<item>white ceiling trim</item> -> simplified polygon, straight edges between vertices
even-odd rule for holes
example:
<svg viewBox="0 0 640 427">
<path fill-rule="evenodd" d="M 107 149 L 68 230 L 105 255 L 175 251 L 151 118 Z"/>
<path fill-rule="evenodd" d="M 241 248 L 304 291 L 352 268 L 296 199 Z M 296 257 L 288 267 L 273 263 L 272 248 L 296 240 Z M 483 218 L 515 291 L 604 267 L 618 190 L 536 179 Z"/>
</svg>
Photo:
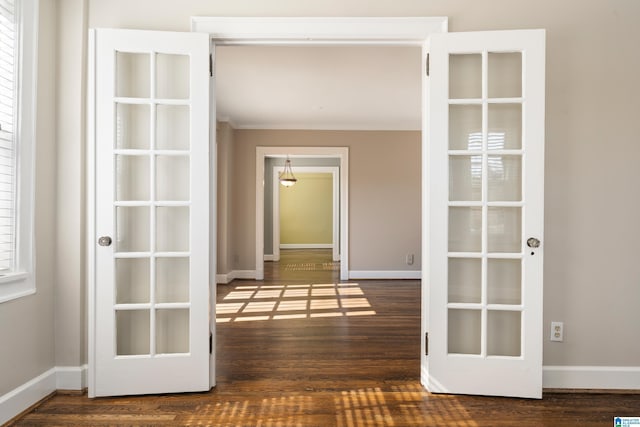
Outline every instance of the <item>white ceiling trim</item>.
<svg viewBox="0 0 640 427">
<path fill-rule="evenodd" d="M 422 45 L 430 34 L 448 32 L 448 17 L 442 17 L 274 17 L 191 17 L 191 31 L 209 33 L 216 44 L 227 44 L 242 45 L 307 44 L 406 45 Z"/>
<path fill-rule="evenodd" d="M 291 124 L 283 123 L 273 124 L 239 125 L 235 125 L 229 120 L 218 118 L 217 121 L 228 122 L 235 130 L 300 130 L 323 131 L 421 131 L 421 127 L 409 126 L 391 126 L 384 124 L 377 126 L 374 124 L 359 124 L 339 125 L 333 124 L 319 125 L 315 124 L 307 125 L 297 123 Z"/>
</svg>

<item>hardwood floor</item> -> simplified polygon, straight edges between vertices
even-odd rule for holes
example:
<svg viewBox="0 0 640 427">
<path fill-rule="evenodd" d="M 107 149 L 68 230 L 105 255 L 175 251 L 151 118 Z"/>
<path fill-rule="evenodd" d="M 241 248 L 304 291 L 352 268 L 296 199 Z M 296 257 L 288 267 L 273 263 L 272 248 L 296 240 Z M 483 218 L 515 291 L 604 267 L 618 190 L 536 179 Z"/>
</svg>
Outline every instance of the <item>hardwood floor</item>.
<svg viewBox="0 0 640 427">
<path fill-rule="evenodd" d="M 358 427 L 375 426 L 613 426 L 613 416 L 640 416 L 640 395 L 545 393 L 542 400 L 533 400 L 428 394 L 419 384 L 419 335 L 420 285 L 418 281 L 366 281 L 338 282 L 339 267 L 331 261 L 329 251 L 283 251 L 280 263 L 266 263 L 264 281 L 238 281 L 218 287 L 217 387 L 211 392 L 149 396 L 87 399 L 86 395 L 58 393 L 15 422 L 15 426 L 275 426 L 283 427 L 318 426 Z"/>
</svg>

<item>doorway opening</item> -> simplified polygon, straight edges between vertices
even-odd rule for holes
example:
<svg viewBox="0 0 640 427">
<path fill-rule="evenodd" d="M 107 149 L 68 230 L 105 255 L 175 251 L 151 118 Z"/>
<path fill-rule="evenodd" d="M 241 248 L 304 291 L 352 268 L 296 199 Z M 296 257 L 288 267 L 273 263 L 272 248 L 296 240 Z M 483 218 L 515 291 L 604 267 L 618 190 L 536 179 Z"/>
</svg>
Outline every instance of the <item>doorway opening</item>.
<svg viewBox="0 0 640 427">
<path fill-rule="evenodd" d="M 283 169 L 281 165 L 274 167 L 271 175 L 272 185 L 269 185 L 269 161 L 267 161 L 265 179 L 265 261 L 279 261 L 281 249 L 289 250 L 300 249 L 329 250 L 331 262 L 340 262 L 339 232 L 340 228 L 339 175 L 339 159 L 305 159 L 301 158 L 296 161 L 296 165 L 305 164 L 309 160 L 313 163 L 323 163 L 332 164 L 336 166 L 294 166 L 293 170 L 299 182 L 294 187 L 288 188 L 279 184 L 278 178 Z"/>
<path fill-rule="evenodd" d="M 338 210 L 334 209 L 334 223 L 339 225 L 332 230 L 332 240 L 339 242 L 340 268 L 340 280 L 348 280 L 348 216 L 349 150 L 345 147 L 256 147 L 256 244 L 255 248 L 256 264 L 256 280 L 264 280 L 265 232 L 265 176 L 268 175 L 273 180 L 276 168 L 265 175 L 265 167 L 267 158 L 283 158 L 288 155 L 293 159 L 302 158 L 314 160 L 331 159 L 336 163 L 337 172 L 334 181 L 333 200 L 338 202 Z M 270 223 L 272 231 L 271 238 L 275 234 L 274 220 Z M 275 194 L 271 185 L 271 192 Z M 274 215 L 272 206 L 271 214 Z M 273 251 L 273 242 L 271 246 Z"/>
</svg>

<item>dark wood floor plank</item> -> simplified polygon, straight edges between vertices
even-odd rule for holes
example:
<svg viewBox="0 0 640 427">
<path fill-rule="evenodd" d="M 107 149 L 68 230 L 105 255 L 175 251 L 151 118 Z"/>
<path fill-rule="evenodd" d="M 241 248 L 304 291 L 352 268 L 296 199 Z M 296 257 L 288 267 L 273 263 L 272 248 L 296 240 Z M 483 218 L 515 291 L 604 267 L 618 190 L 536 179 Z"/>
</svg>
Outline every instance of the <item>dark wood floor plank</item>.
<svg viewBox="0 0 640 427">
<path fill-rule="evenodd" d="M 217 387 L 210 392 L 131 397 L 89 399 L 84 395 L 57 394 L 15 422 L 15 426 L 246 426 L 280 427 L 449 426 L 469 427 L 492 426 L 579 426 L 596 427 L 613 426 L 613 416 L 640 416 L 640 394 L 545 393 L 542 400 L 535 400 L 430 394 L 419 385 L 420 285 L 419 281 L 356 281 L 346 284 L 340 282 L 336 265 L 332 264 L 330 251 L 282 251 L 281 262 L 265 264 L 265 281 L 238 281 L 218 287 L 219 317 L 217 336 Z"/>
</svg>

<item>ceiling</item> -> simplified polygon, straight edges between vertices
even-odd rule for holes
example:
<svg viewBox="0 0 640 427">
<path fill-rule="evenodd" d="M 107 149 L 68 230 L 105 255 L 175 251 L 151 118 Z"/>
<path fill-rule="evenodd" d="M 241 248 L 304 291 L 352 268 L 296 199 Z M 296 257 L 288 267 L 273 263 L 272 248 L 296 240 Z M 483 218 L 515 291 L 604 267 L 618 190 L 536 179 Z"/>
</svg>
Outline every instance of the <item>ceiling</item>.
<svg viewBox="0 0 640 427">
<path fill-rule="evenodd" d="M 421 126 L 421 51 L 419 47 L 377 46 L 217 46 L 216 51 L 216 99 L 218 120 L 229 121 L 236 129 L 324 129 L 347 130 L 419 130 Z"/>
</svg>

